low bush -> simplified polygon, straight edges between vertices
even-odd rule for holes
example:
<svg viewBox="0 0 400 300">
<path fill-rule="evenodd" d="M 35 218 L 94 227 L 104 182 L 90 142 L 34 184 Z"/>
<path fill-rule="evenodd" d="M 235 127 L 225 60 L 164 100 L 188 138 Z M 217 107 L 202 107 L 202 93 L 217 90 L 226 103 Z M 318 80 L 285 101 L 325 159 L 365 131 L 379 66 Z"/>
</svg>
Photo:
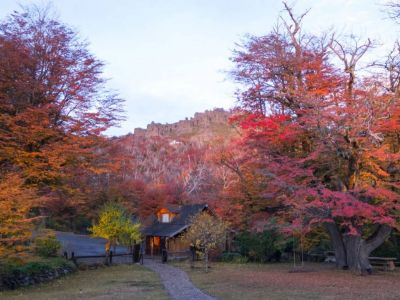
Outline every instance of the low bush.
<svg viewBox="0 0 400 300">
<path fill-rule="evenodd" d="M 74 264 L 62 258 L 54 258 L 46 260 L 39 261 L 35 261 L 24 263 L 25 264 L 19 263 L 10 263 L 4 262 L 0 264 L 0 277 L 15 274 L 33 275 L 39 273 L 49 270 L 54 269 L 66 267 L 71 268 L 75 268 Z"/>
<path fill-rule="evenodd" d="M 279 262 L 281 257 L 282 252 L 286 247 L 287 241 L 281 233 L 276 229 L 267 229 L 262 232 L 255 232 L 255 233 L 246 231 L 236 236 L 235 241 L 235 246 L 238 250 L 241 255 L 248 258 L 250 261 L 261 262 L 265 262 L 274 260 Z"/>
<path fill-rule="evenodd" d="M 77 269 L 74 264 L 62 258 L 53 258 L 51 259 L 44 259 L 25 263 L 5 262 L 0 263 L 0 291 L 6 289 L 14 289 L 19 287 L 52 280 L 71 272 Z"/>
<path fill-rule="evenodd" d="M 221 260 L 222 262 L 239 263 L 247 263 L 249 260 L 249 258 L 241 255 L 240 253 L 234 252 L 226 252 L 221 255 Z"/>
<path fill-rule="evenodd" d="M 34 247 L 35 251 L 36 254 L 42 257 L 56 257 L 61 247 L 60 243 L 55 237 L 51 236 L 49 237 L 41 238 L 37 238 L 34 243 Z"/>
<path fill-rule="evenodd" d="M 391 234 L 391 235 L 385 242 L 371 253 L 371 256 L 386 257 L 394 257 L 400 260 L 400 233 L 396 231 Z"/>
</svg>

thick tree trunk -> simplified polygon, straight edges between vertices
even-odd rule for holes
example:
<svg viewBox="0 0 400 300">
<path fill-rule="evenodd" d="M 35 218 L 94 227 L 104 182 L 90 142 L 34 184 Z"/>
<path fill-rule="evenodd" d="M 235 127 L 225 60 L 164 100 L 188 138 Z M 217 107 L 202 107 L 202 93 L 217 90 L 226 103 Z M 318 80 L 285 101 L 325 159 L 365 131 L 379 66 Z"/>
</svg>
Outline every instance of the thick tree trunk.
<svg viewBox="0 0 400 300">
<path fill-rule="evenodd" d="M 371 273 L 372 267 L 369 262 L 368 258 L 371 251 L 366 246 L 366 241 L 362 239 L 360 235 L 345 235 L 343 239 L 345 246 L 346 251 L 347 263 L 349 269 L 358 273 Z"/>
<path fill-rule="evenodd" d="M 362 239 L 361 235 L 342 235 L 339 230 L 336 224 L 332 223 L 325 223 L 325 227 L 330 235 L 336 258 L 336 264 L 338 268 L 349 269 L 360 274 L 365 273 L 371 273 L 372 267 L 369 262 L 368 258 L 371 252 L 382 244 L 391 232 L 391 228 L 387 225 L 378 225 L 376 230 L 372 236 L 366 240 Z"/>
<path fill-rule="evenodd" d="M 331 239 L 333 249 L 335 250 L 336 266 L 339 268 L 344 269 L 348 268 L 346 251 L 342 236 L 338 229 L 337 225 L 334 223 L 325 223 L 325 227 L 329 234 Z"/>
</svg>

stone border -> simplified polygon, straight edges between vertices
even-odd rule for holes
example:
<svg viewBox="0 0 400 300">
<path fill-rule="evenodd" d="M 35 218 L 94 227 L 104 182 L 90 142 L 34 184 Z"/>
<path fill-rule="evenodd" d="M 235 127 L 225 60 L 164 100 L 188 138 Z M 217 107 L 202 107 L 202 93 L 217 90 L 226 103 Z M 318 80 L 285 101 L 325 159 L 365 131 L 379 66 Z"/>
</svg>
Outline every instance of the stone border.
<svg viewBox="0 0 400 300">
<path fill-rule="evenodd" d="M 76 268 L 69 266 L 60 267 L 46 270 L 38 272 L 33 273 L 35 274 L 25 274 L 21 272 L 13 272 L 15 273 L 5 275 L 0 278 L 0 291 L 11 290 L 16 289 L 20 287 L 23 287 L 40 283 L 48 282 L 64 276 L 71 273 L 75 272 Z"/>
</svg>

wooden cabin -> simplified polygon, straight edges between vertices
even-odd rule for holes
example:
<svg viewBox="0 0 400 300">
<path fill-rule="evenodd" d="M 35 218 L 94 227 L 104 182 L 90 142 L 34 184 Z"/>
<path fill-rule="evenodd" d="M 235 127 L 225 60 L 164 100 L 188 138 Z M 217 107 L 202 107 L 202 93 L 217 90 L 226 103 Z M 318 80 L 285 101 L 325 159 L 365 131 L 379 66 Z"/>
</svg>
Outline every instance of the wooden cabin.
<svg viewBox="0 0 400 300">
<path fill-rule="evenodd" d="M 181 252 L 189 250 L 190 245 L 182 240 L 182 235 L 190 225 L 190 220 L 195 215 L 207 211 L 211 213 L 207 204 L 191 204 L 193 205 L 172 206 L 168 206 L 161 208 L 153 214 L 147 222 L 149 225 L 144 228 L 143 233 L 145 237 L 145 254 L 150 255 L 160 255 L 162 250 L 165 249 L 169 252 Z"/>
</svg>

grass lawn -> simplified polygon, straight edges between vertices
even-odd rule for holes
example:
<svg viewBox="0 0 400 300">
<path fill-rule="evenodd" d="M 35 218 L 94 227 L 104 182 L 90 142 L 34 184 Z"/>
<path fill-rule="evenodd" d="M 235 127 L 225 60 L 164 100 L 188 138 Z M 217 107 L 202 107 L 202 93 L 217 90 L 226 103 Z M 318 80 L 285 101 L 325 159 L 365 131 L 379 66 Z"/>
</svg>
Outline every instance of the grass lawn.
<svg viewBox="0 0 400 300">
<path fill-rule="evenodd" d="M 312 264 L 306 263 L 306 272 L 289 272 L 293 267 L 289 264 L 237 264 L 213 263 L 208 275 L 204 271 L 199 261 L 195 268 L 191 270 L 187 263 L 176 264 L 185 270 L 194 284 L 207 293 L 223 300 L 228 299 L 400 299 L 400 272 L 381 272 L 368 276 L 355 275 L 347 271 L 336 270 L 333 266 L 322 264 Z"/>
<path fill-rule="evenodd" d="M 52 282 L 31 287 L 23 288 L 14 291 L 0 292 L 0 299 L 21 300 L 56 300 L 63 299 L 67 300 L 78 299 L 149 299 L 169 299 L 169 298 L 157 274 L 139 265 L 116 265 L 118 266 L 106 267 L 95 270 L 80 271 Z"/>
</svg>

